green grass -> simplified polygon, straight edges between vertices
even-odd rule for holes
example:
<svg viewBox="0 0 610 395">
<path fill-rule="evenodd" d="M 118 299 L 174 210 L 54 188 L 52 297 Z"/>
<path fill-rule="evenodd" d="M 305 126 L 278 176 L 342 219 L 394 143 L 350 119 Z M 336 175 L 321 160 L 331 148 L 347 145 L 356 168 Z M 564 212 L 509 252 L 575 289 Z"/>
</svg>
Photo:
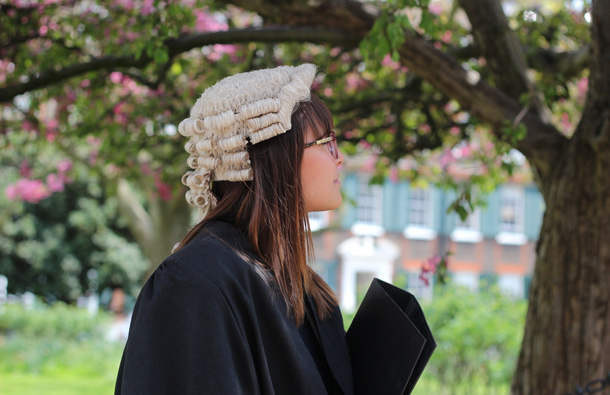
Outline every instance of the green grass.
<svg viewBox="0 0 610 395">
<path fill-rule="evenodd" d="M 3 395 L 99 395 L 112 394 L 114 389 L 115 375 L 89 375 L 85 376 L 68 371 L 66 371 L 61 374 L 33 374 L 0 372 L 0 393 Z"/>
</svg>

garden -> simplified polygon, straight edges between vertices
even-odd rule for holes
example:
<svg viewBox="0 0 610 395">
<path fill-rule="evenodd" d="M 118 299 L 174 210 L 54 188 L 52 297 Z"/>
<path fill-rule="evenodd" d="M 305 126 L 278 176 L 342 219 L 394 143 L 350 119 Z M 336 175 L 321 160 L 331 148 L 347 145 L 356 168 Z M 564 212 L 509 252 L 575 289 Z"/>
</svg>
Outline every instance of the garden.
<svg viewBox="0 0 610 395">
<path fill-rule="evenodd" d="M 108 336 L 114 317 L 109 313 L 103 311 L 93 315 L 84 309 L 57 302 L 52 305 L 36 302 L 30 309 L 21 304 L 7 304 L 0 312 L 0 392 L 4 395 L 28 395 L 32 394 L 59 395 L 97 395 L 112 393 L 123 346 L 123 341 L 110 340 Z M 434 393 L 442 395 L 475 394 L 508 394 L 523 331 L 526 302 L 509 298 L 490 286 L 475 294 L 464 288 L 446 285 L 437 287 L 433 300 L 422 305 L 437 341 L 438 346 L 413 393 L 419 395 Z M 346 316 L 345 321 L 348 326 L 352 317 Z"/>
</svg>

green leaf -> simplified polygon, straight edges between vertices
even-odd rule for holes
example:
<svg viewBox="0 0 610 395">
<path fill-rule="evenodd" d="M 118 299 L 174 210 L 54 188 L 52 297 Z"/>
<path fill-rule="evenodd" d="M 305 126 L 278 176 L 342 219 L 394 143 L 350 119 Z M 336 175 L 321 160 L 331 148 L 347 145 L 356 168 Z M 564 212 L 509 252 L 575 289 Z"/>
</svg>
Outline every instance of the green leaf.
<svg viewBox="0 0 610 395">
<path fill-rule="evenodd" d="M 166 63 L 169 59 L 167 48 L 164 47 L 155 49 L 154 54 L 154 59 L 156 63 Z"/>
</svg>

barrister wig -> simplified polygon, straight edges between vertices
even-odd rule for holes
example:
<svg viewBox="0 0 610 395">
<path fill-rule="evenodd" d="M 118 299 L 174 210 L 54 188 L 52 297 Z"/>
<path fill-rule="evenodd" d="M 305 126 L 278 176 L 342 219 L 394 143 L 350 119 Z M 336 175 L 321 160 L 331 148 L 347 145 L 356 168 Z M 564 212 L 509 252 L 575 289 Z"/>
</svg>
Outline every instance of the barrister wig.
<svg viewBox="0 0 610 395">
<path fill-rule="evenodd" d="M 187 162 L 191 170 L 183 176 L 182 181 L 189 189 L 186 194 L 187 201 L 200 209 L 203 216 L 217 204 L 216 197 L 211 193 L 210 186 L 211 181 L 252 181 L 252 171 L 247 147 L 272 138 L 291 129 L 291 116 L 299 102 L 310 100 L 310 88 L 316 73 L 316 66 L 309 64 L 303 64 L 297 67 L 283 66 L 237 74 L 223 79 L 205 90 L 190 111 L 190 117 L 181 122 L 178 131 L 184 136 L 190 138 L 184 147 L 190 155 Z"/>
</svg>

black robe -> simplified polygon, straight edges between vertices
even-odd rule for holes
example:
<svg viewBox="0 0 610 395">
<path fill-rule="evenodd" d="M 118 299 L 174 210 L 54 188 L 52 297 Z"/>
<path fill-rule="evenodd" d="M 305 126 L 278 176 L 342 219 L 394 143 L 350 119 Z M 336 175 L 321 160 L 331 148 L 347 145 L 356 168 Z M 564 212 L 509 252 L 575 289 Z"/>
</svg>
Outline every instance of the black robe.
<svg viewBox="0 0 610 395">
<path fill-rule="evenodd" d="M 315 352 L 310 352 L 313 342 L 301 334 L 316 332 L 299 330 L 292 319 L 287 316 L 285 303 L 272 278 L 252 262 L 255 255 L 242 232 L 227 222 L 213 222 L 184 248 L 167 258 L 158 268 L 144 286 L 138 298 L 133 314 L 128 338 L 119 369 L 115 393 L 123 395 L 140 394 L 262 394 L 292 395 L 305 394 L 318 395 L 327 393 L 328 379 L 335 380 L 333 393 L 353 395 L 353 387 L 349 357 L 340 311 L 337 307 L 329 319 L 320 322 L 314 310 L 313 321 L 320 338 L 312 347 L 323 345 Z"/>
</svg>

